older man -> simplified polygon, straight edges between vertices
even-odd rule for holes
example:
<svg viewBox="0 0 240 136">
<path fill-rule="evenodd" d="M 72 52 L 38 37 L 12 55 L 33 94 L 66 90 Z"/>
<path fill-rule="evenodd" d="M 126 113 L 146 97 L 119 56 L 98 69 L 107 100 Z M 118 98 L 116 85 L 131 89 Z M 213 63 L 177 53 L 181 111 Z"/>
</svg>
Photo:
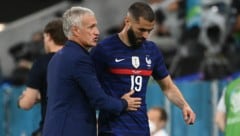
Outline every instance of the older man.
<svg viewBox="0 0 240 136">
<path fill-rule="evenodd" d="M 97 27 L 97 21 L 93 12 L 89 9 L 81 7 L 72 7 L 65 12 L 63 16 L 63 29 L 65 34 L 68 39 L 64 48 L 54 55 L 48 66 L 47 82 L 48 84 L 48 97 L 47 112 L 43 132 L 43 136 L 96 136 L 96 117 L 95 108 L 110 112 L 115 115 L 119 115 L 126 110 L 137 110 L 141 103 L 141 98 L 129 98 L 134 93 L 132 91 L 123 96 L 124 100 L 111 97 L 106 95 L 102 89 L 96 77 L 94 64 L 89 56 L 88 49 L 97 45 L 99 35 L 99 31 Z"/>
</svg>

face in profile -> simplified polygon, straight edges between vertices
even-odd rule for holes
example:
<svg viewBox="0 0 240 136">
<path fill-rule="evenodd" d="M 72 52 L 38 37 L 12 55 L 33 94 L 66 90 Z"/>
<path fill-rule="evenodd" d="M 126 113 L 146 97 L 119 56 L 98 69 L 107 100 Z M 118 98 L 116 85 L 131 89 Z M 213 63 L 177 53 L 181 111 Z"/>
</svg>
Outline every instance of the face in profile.
<svg viewBox="0 0 240 136">
<path fill-rule="evenodd" d="M 88 14 L 86 14 L 82 16 L 82 23 L 80 27 L 77 28 L 79 29 L 78 32 L 79 36 L 78 37 L 79 43 L 83 46 L 87 47 L 87 48 L 96 46 L 98 41 L 99 35 L 99 30 L 97 26 L 97 21 L 94 15 Z"/>
<path fill-rule="evenodd" d="M 48 33 L 44 33 L 43 35 L 44 47 L 45 52 L 48 53 L 50 51 L 49 46 L 50 35 Z"/>
<path fill-rule="evenodd" d="M 143 43 L 148 37 L 150 33 L 154 26 L 154 21 L 151 22 L 144 19 L 145 18 L 140 17 L 139 20 L 134 20 L 134 19 L 130 17 L 128 18 L 129 20 L 129 29 L 127 30 L 128 40 L 131 46 L 131 47 L 136 48 L 140 47 Z"/>
</svg>

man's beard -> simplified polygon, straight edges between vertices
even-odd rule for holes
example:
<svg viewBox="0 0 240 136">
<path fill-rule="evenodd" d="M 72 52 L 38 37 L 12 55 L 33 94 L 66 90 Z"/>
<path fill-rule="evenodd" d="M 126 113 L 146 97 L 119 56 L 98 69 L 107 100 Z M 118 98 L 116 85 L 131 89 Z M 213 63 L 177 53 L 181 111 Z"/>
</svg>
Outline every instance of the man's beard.
<svg viewBox="0 0 240 136">
<path fill-rule="evenodd" d="M 141 47 L 142 43 L 146 40 L 143 38 L 142 37 L 141 41 L 138 41 L 141 39 L 138 39 L 132 29 L 131 27 L 127 32 L 128 38 L 128 40 L 131 46 L 130 47 L 134 49 L 136 49 L 140 47 Z"/>
</svg>

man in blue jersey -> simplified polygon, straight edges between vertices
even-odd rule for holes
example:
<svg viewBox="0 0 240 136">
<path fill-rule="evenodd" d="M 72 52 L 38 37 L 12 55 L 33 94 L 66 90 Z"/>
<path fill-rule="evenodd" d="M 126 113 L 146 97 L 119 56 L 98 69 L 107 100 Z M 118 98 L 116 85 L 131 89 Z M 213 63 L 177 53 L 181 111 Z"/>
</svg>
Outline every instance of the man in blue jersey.
<svg viewBox="0 0 240 136">
<path fill-rule="evenodd" d="M 146 40 L 155 23 L 155 15 L 149 5 L 140 2 L 136 2 L 129 7 L 127 15 L 124 21 L 125 25 L 123 29 L 120 33 L 111 36 L 100 42 L 96 48 L 92 50 L 91 54 L 96 66 L 98 77 L 106 93 L 114 97 L 119 98 L 130 89 L 136 90 L 133 96 L 141 97 L 143 101 L 139 110 L 135 111 L 125 112 L 120 116 L 116 116 L 106 111 L 100 111 L 99 118 L 99 136 L 150 136 L 147 113 L 147 108 L 145 103 L 145 97 L 147 85 L 150 76 L 153 76 L 160 86 L 164 93 L 170 101 L 177 105 L 182 111 L 184 119 L 187 124 L 192 124 L 195 120 L 195 114 L 182 95 L 177 87 L 173 82 L 165 65 L 162 54 L 153 42 Z"/>
</svg>

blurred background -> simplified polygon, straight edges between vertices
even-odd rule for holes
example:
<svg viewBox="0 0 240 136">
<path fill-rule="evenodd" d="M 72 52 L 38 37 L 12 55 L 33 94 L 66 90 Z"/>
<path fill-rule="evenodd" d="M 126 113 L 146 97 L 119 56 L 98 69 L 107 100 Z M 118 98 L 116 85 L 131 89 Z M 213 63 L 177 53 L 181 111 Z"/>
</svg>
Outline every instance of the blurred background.
<svg viewBox="0 0 240 136">
<path fill-rule="evenodd" d="M 218 129 L 214 123 L 214 119 L 217 103 L 224 87 L 231 80 L 239 76 L 240 66 L 240 0 L 138 0 L 149 3 L 155 12 L 157 17 L 157 23 L 149 38 L 155 42 L 164 55 L 166 64 L 174 80 L 193 109 L 196 113 L 197 117 L 196 123 L 190 127 L 184 124 L 180 110 L 166 100 L 157 84 L 151 79 L 148 85 L 147 100 L 148 108 L 156 106 L 160 106 L 165 108 L 169 117 L 166 129 L 170 136 L 218 136 L 223 135 Z M 26 80 L 33 61 L 40 55 L 44 54 L 42 31 L 45 24 L 54 18 L 61 17 L 63 12 L 68 8 L 75 5 L 85 6 L 93 10 L 96 14 L 102 39 L 109 35 L 120 31 L 123 24 L 123 20 L 129 5 L 137 0 L 60 0 L 53 0 L 49 1 L 45 0 L 5 1 L 0 6 L 0 136 L 29 136 L 33 130 L 37 129 L 40 116 L 39 106 L 35 107 L 29 111 L 25 111 L 18 109 L 17 104 L 18 97 L 24 89 Z"/>
</svg>

